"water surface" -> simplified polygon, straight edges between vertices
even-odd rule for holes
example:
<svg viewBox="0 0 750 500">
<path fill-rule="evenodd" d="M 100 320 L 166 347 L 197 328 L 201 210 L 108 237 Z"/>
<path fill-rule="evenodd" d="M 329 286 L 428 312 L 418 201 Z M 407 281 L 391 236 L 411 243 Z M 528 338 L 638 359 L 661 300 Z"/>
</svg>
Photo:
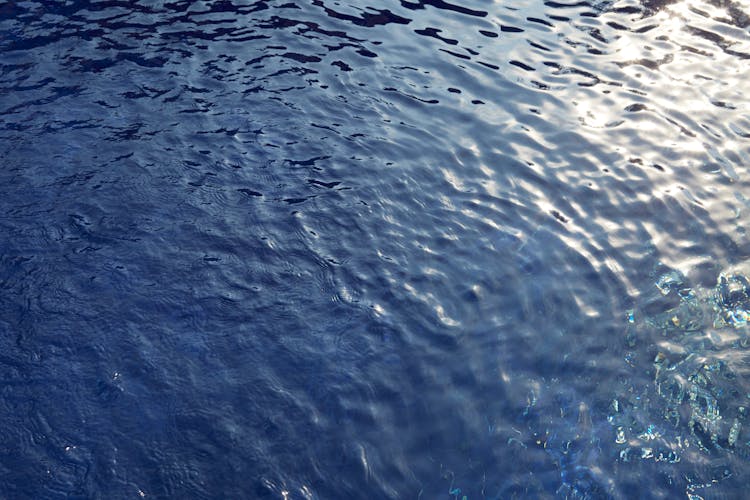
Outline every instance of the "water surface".
<svg viewBox="0 0 750 500">
<path fill-rule="evenodd" d="M 0 490 L 8 498 L 737 498 L 744 495 L 750 471 L 748 328 L 740 321 L 745 299 L 721 302 L 720 279 L 747 274 L 750 143 L 750 6 L 742 1 L 469 2 L 386 0 L 372 4 L 326 1 L 75 1 L 6 1 L 0 8 Z"/>
</svg>

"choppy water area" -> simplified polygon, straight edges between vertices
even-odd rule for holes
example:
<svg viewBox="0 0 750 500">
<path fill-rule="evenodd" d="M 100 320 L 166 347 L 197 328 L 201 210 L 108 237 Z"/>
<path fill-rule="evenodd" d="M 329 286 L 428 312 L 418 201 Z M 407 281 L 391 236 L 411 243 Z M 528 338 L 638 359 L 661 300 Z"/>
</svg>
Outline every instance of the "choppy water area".
<svg viewBox="0 0 750 500">
<path fill-rule="evenodd" d="M 610 2 L 385 0 L 372 4 L 311 0 L 246 2 L 6 1 L 0 7 L 0 493 L 9 498 L 737 498 L 745 496 L 750 475 L 750 312 L 748 217 L 750 148 L 750 5 L 743 1 Z"/>
</svg>

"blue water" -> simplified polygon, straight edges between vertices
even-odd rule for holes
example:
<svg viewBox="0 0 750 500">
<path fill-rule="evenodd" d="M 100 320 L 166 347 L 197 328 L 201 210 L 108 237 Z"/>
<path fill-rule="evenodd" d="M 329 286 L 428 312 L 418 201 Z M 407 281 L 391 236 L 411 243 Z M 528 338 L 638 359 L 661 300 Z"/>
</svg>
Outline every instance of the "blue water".
<svg viewBox="0 0 750 500">
<path fill-rule="evenodd" d="M 750 5 L 745 0 L 601 1 L 384 0 L 366 3 L 327 0 L 241 1 L 0 1 L 0 496 L 11 499 L 110 498 L 472 499 L 743 498 L 750 475 L 750 341 L 741 276 L 750 256 Z"/>
</svg>

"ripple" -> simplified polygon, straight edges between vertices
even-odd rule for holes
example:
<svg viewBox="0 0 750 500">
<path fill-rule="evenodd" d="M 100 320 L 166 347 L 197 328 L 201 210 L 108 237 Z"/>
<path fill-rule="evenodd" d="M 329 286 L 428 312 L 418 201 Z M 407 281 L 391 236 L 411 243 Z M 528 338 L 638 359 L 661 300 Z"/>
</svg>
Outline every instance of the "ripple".
<svg viewBox="0 0 750 500">
<path fill-rule="evenodd" d="M 697 335 L 673 335 L 640 321 L 642 313 L 672 311 L 654 286 L 667 269 L 684 274 L 701 291 L 747 259 L 748 71 L 750 17 L 743 3 L 708 0 L 520 3 L 463 5 L 441 0 L 390 0 L 374 6 L 317 0 L 310 2 L 175 2 L 153 7 L 143 2 L 12 2 L 0 7 L 0 224 L 6 236 L 0 248 L 3 411 L 14 425 L 1 453 L 20 467 L 0 471 L 9 496 L 116 495 L 301 497 L 622 496 L 674 497 L 689 494 L 736 494 L 748 479 L 744 447 L 711 446 L 709 412 L 696 410 L 692 425 L 669 426 L 657 382 L 679 388 L 679 379 L 656 371 L 655 355 L 722 365 L 742 381 L 742 329 L 706 327 Z M 684 377 L 703 372 L 697 362 Z"/>
</svg>

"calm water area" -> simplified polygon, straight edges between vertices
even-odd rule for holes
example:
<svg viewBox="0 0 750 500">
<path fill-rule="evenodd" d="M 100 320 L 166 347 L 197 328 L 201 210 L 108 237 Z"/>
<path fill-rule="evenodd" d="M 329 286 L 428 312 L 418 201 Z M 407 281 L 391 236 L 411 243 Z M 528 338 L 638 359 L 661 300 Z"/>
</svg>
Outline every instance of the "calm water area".
<svg viewBox="0 0 750 500">
<path fill-rule="evenodd" d="M 750 498 L 750 5 L 747 0 L 340 0 L 27 0 L 0 0 L 0 498 L 7 499 L 739 499 Z"/>
</svg>

